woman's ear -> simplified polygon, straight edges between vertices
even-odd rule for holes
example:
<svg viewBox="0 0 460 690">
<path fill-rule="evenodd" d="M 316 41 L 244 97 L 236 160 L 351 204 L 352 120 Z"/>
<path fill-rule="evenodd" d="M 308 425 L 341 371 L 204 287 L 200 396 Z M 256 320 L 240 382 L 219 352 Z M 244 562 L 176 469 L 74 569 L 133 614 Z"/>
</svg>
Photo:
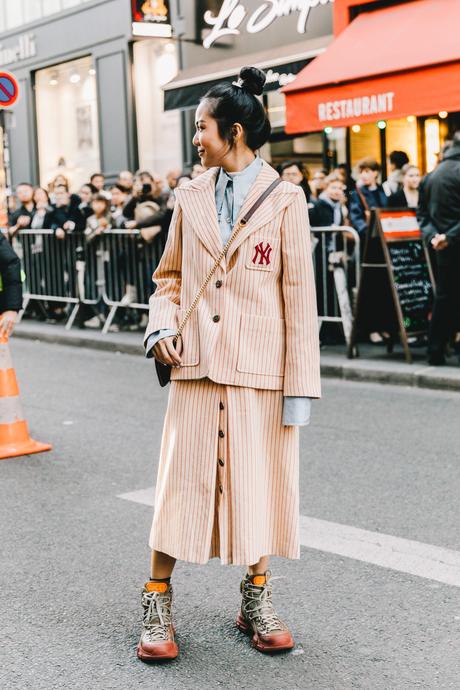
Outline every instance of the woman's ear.
<svg viewBox="0 0 460 690">
<path fill-rule="evenodd" d="M 244 130 L 241 124 L 237 122 L 233 124 L 232 129 L 233 140 L 235 143 L 239 141 L 244 141 Z"/>
</svg>

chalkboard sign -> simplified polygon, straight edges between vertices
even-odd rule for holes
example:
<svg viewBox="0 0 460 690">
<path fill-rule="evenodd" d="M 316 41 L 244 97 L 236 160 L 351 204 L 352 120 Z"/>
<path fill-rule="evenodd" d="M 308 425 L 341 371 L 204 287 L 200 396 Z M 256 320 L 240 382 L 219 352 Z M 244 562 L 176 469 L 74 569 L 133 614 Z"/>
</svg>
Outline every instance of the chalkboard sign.
<svg viewBox="0 0 460 690">
<path fill-rule="evenodd" d="M 395 287 L 402 313 L 404 329 L 409 334 L 424 333 L 427 329 L 428 320 L 432 309 L 433 293 L 432 284 L 425 253 L 425 249 L 421 240 L 404 241 L 392 242 L 388 247 Z"/>
<path fill-rule="evenodd" d="M 408 336 L 426 334 L 433 302 L 433 278 L 428 253 L 424 245 L 417 222 L 415 211 L 408 209 L 375 209 L 372 213 L 370 228 L 366 236 L 363 257 L 361 278 L 358 294 L 353 327 L 348 353 L 351 358 L 356 351 L 356 344 L 359 338 L 373 332 L 386 332 L 390 334 L 389 352 L 395 338 L 399 337 L 408 362 L 413 361 L 409 346 Z"/>
</svg>

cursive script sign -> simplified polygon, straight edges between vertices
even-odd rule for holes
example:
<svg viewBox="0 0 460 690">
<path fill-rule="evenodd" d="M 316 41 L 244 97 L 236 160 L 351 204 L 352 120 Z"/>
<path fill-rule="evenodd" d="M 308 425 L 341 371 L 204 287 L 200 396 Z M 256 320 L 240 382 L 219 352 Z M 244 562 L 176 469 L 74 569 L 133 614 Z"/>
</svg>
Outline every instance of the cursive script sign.
<svg viewBox="0 0 460 690">
<path fill-rule="evenodd" d="M 208 48 L 220 38 L 230 35 L 239 35 L 241 26 L 246 18 L 246 30 L 250 33 L 257 33 L 264 30 L 277 19 L 289 15 L 294 12 L 298 12 L 297 31 L 301 34 L 305 33 L 311 10 L 321 5 L 331 4 L 335 0 L 265 0 L 250 14 L 241 0 L 224 0 L 217 16 L 208 10 L 204 15 L 204 20 L 212 29 L 203 42 L 203 47 Z"/>
</svg>

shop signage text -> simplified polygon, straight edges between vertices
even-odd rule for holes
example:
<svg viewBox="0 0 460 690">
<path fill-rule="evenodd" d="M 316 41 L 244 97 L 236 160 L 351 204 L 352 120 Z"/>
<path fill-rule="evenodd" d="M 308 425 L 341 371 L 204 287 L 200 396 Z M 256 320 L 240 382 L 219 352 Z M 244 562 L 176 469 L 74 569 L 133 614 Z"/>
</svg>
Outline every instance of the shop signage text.
<svg viewBox="0 0 460 690">
<path fill-rule="evenodd" d="M 265 0 L 248 16 L 248 11 L 243 3 L 238 0 L 224 0 L 217 16 L 208 10 L 204 15 L 204 22 L 213 28 L 203 41 L 203 47 L 208 48 L 215 42 L 224 36 L 241 34 L 240 29 L 243 22 L 247 17 L 246 27 L 247 33 L 257 33 L 265 29 L 272 24 L 275 20 L 295 12 L 299 13 L 297 28 L 298 33 L 302 34 L 306 32 L 307 24 L 311 10 L 321 5 L 331 4 L 335 0 Z"/>
<path fill-rule="evenodd" d="M 27 33 L 19 36 L 17 44 L 11 47 L 3 47 L 0 43 L 0 66 L 6 65 L 28 59 L 36 56 L 36 48 L 35 35 L 32 33 Z"/>
<path fill-rule="evenodd" d="M 280 87 L 284 86 L 288 84 L 294 80 L 296 75 L 292 73 L 280 72 L 274 70 L 270 68 L 266 72 L 266 85 L 276 84 Z"/>
<path fill-rule="evenodd" d="M 331 101 L 318 104 L 318 118 L 320 122 L 339 120 L 350 118 L 355 118 L 374 114 L 378 115 L 393 112 L 395 92 L 384 92 L 386 93 L 375 94 L 347 99 Z"/>
</svg>

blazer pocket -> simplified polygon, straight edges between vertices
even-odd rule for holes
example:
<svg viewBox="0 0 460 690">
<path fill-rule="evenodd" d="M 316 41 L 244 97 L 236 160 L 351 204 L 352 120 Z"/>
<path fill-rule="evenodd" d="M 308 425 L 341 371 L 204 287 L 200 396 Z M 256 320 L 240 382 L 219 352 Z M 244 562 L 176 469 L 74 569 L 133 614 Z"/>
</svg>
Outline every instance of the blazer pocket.
<svg viewBox="0 0 460 690">
<path fill-rule="evenodd" d="M 282 319 L 251 314 L 242 314 L 240 324 L 239 343 L 237 365 L 237 370 L 245 373 L 276 376 L 283 376 L 285 363 L 285 320 Z"/>
<path fill-rule="evenodd" d="M 181 356 L 182 360 L 182 366 L 194 366 L 198 365 L 200 360 L 199 345 L 198 312 L 195 310 L 190 317 L 185 326 L 182 335 L 183 348 Z M 178 321 L 177 325 L 179 326 L 186 313 L 186 309 L 178 309 Z"/>
<path fill-rule="evenodd" d="M 280 260 L 279 254 L 280 248 L 280 238 L 275 238 L 260 236 L 250 236 L 248 241 L 249 245 L 247 250 L 245 268 L 264 271 L 272 271 L 274 267 Z"/>
</svg>

